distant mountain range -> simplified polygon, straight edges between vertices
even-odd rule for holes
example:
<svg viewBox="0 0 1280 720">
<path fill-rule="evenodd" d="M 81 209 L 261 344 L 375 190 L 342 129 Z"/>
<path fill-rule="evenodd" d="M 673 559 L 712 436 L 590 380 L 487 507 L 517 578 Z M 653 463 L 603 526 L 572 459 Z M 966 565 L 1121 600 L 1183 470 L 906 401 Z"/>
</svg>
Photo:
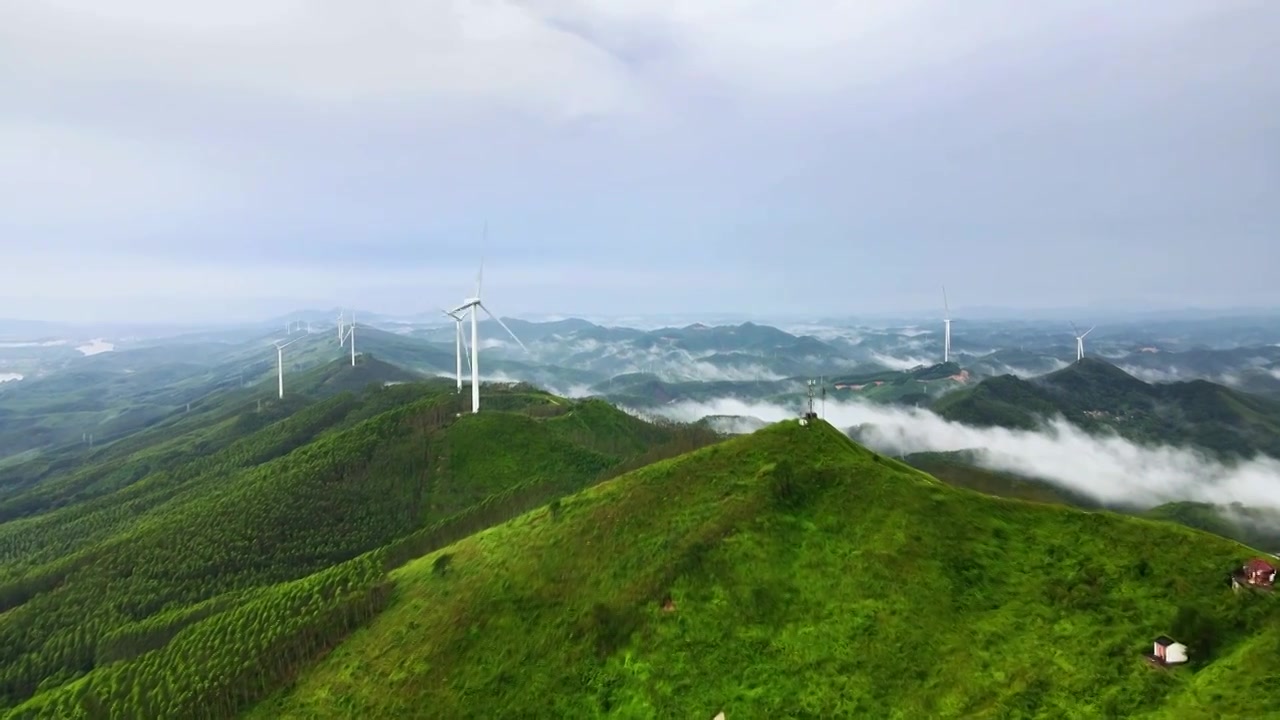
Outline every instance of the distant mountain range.
<svg viewBox="0 0 1280 720">
<path fill-rule="evenodd" d="M 1032 429 L 1039 426 L 1048 417 L 1059 416 L 1089 431 L 1109 429 L 1129 439 L 1150 443 L 1195 445 L 1222 455 L 1250 456 L 1260 452 L 1280 458 L 1280 402 L 1244 393 L 1204 380 L 1155 384 L 1143 382 L 1108 362 L 1089 357 L 1066 368 L 1037 378 L 1023 379 L 1009 375 L 987 378 L 974 387 L 942 397 L 932 409 L 944 418 L 972 425 Z"/>
</svg>

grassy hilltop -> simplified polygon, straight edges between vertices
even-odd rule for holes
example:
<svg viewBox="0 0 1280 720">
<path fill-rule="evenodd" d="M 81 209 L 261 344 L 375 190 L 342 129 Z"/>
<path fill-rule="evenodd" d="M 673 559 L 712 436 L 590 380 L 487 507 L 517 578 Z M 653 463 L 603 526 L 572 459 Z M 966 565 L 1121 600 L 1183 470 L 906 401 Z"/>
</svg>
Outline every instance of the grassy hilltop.
<svg viewBox="0 0 1280 720">
<path fill-rule="evenodd" d="M 598 401 L 573 402 L 525 387 L 485 387 L 485 412 L 458 414 L 464 401 L 447 381 L 383 386 L 404 376 L 373 363 L 351 367 L 340 362 L 294 377 L 293 395 L 258 406 L 255 394 L 235 395 L 89 453 L 58 456 L 0 471 L 0 481 L 24 477 L 0 504 L 0 713 L 35 698 L 14 716 L 223 717 L 263 694 L 273 683 L 331 645 L 378 607 L 383 568 L 527 511 L 628 468 L 704 445 L 716 437 L 701 428 L 645 423 Z M 100 682 L 120 693 L 81 703 L 81 693 Z M 354 560 L 375 549 L 378 561 Z"/>
<path fill-rule="evenodd" d="M 859 446 L 825 423 L 786 422 L 624 475 L 414 560 L 387 576 L 385 608 L 279 695 L 255 707 L 250 717 L 709 717 L 722 708 L 730 718 L 801 717 L 1259 717 L 1280 667 L 1280 606 L 1272 596 L 1230 593 L 1225 573 L 1253 552 L 1232 542 L 1173 524 L 989 497 L 950 486 Z M 1140 658 L 1156 635 L 1168 633 L 1191 647 L 1192 664 L 1166 672 L 1153 670 Z"/>
</svg>

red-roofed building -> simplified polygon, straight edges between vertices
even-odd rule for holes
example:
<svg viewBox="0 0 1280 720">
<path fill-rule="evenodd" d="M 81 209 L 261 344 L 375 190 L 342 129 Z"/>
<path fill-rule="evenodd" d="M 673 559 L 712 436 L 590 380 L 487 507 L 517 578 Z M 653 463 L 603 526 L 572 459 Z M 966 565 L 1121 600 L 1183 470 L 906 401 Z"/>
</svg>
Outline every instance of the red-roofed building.
<svg viewBox="0 0 1280 720">
<path fill-rule="evenodd" d="M 1242 568 L 1244 580 L 1250 584 L 1257 586 L 1268 587 L 1274 586 L 1276 580 L 1277 570 L 1274 565 L 1260 558 L 1255 558 L 1248 561 Z"/>
</svg>

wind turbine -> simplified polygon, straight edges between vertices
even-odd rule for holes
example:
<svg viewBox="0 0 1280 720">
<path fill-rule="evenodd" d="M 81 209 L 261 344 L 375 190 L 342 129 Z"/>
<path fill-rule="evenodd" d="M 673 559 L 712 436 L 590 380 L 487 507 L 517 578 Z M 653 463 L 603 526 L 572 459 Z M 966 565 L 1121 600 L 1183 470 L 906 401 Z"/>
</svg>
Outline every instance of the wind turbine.
<svg viewBox="0 0 1280 720">
<path fill-rule="evenodd" d="M 337 327 L 340 346 L 344 346 L 345 336 L 345 322 L 344 313 L 341 308 L 339 308 L 338 323 Z"/>
<path fill-rule="evenodd" d="M 949 355 L 951 343 L 951 320 L 949 314 L 949 305 L 944 285 L 942 289 L 944 300 L 944 363 L 949 362 Z"/>
<path fill-rule="evenodd" d="M 1072 323 L 1071 323 L 1073 334 L 1075 337 L 1077 344 L 1077 362 L 1078 362 L 1084 359 L 1084 337 L 1088 335 L 1096 326 L 1091 327 L 1083 333 L 1079 333 L 1078 328 Z"/>
<path fill-rule="evenodd" d="M 464 321 L 461 316 L 447 310 L 441 310 L 445 315 L 451 318 L 455 321 L 456 333 L 455 341 L 456 349 L 456 369 L 457 391 L 460 394 L 462 390 L 462 360 L 466 344 L 465 335 L 463 331 L 462 325 Z M 469 348 L 467 351 L 467 359 L 469 367 L 472 361 Z"/>
<path fill-rule="evenodd" d="M 351 364 L 354 368 L 356 361 L 355 332 L 356 326 L 354 318 L 354 313 L 352 313 L 351 321 L 349 325 L 346 326 L 346 334 L 345 339 L 350 339 Z M 344 338 L 340 338 L 340 346 L 342 346 Z"/>
<path fill-rule="evenodd" d="M 282 343 L 279 341 L 275 341 L 274 344 L 277 350 L 278 360 L 278 390 L 279 398 L 283 399 L 284 394 L 283 377 L 283 349 L 288 346 L 297 342 L 304 338 L 297 338 L 291 341 Z"/>
<path fill-rule="evenodd" d="M 470 347 L 472 382 L 472 413 L 478 413 L 480 401 L 479 397 L 478 326 L 478 315 L 477 310 L 483 310 L 490 318 L 494 320 L 528 353 L 528 349 L 503 321 L 492 313 L 482 302 L 481 295 L 483 268 L 482 258 L 477 278 L 476 292 L 474 296 L 465 300 L 463 304 L 453 309 L 449 314 L 455 316 L 470 309 L 471 335 L 471 349 Z"/>
</svg>

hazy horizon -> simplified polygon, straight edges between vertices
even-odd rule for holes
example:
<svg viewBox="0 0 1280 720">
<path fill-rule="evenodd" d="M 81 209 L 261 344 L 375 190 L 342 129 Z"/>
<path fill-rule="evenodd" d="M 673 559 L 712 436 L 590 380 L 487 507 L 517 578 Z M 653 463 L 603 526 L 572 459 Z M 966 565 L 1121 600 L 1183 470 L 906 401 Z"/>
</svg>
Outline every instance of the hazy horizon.
<svg viewBox="0 0 1280 720">
<path fill-rule="evenodd" d="M 8 100 L 0 109 L 0 316 L 24 319 L 166 323 L 273 317 L 305 307 L 355 306 L 390 315 L 430 312 L 468 296 L 483 255 L 486 301 L 500 315 L 675 313 L 830 316 L 940 315 L 944 283 L 956 315 L 978 309 L 1276 307 L 1279 165 L 1280 59 L 1280 5 L 1259 0 L 1182 0 L 1124 5 L 1093 0 L 1055 5 L 989 0 L 964 4 L 807 0 L 773 8 L 736 2 L 590 4 L 576 0 L 340 6 L 261 0 L 190 6 L 146 0 L 55 0 L 0 9 L 0 78 Z"/>
<path fill-rule="evenodd" d="M 694 324 L 719 325 L 749 323 L 784 326 L 798 323 L 817 326 L 841 325 L 888 328 L 913 326 L 942 328 L 941 312 L 890 312 L 874 314 L 806 313 L 755 314 L 729 312 L 683 313 L 508 313 L 495 311 L 500 317 L 538 323 L 568 320 L 584 320 L 599 325 L 645 328 Z M 1280 306 L 1271 307 L 1182 308 L 1135 310 L 1112 308 L 1045 308 L 1028 310 L 1016 308 L 968 308 L 952 311 L 953 325 L 958 332 L 968 323 L 986 325 L 1050 323 L 1055 326 L 1076 321 L 1082 326 L 1125 327 L 1147 323 L 1199 323 L 1229 320 L 1280 321 Z M 22 328 L 30 327 L 35 331 L 48 328 L 141 328 L 185 330 L 232 328 L 280 323 L 290 320 L 310 321 L 321 327 L 336 323 L 336 307 L 302 307 L 280 314 L 181 320 L 134 320 L 130 319 L 86 320 L 5 316 L 0 308 L 0 337 L 21 335 Z M 354 316 L 373 324 L 404 323 L 445 326 L 451 322 L 438 309 L 406 312 L 379 312 L 357 307 L 342 309 L 345 317 Z M 489 322 L 488 317 L 481 314 L 481 322 Z"/>
</svg>

